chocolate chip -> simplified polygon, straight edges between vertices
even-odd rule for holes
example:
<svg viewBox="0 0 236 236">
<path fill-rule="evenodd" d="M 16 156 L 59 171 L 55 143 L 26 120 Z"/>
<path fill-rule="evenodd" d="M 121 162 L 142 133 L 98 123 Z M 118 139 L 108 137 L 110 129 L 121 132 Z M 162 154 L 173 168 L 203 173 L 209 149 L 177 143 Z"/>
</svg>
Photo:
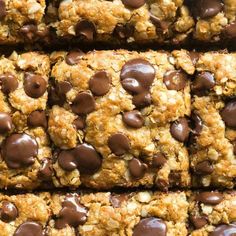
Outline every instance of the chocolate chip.
<svg viewBox="0 0 236 236">
<path fill-rule="evenodd" d="M 27 123 L 29 127 L 33 127 L 33 128 L 41 126 L 45 128 L 46 130 L 47 128 L 47 119 L 45 111 L 34 111 L 28 116 L 27 121 Z"/>
<path fill-rule="evenodd" d="M 15 231 L 13 236 L 41 236 L 45 236 L 43 228 L 41 224 L 34 221 L 26 221 L 17 227 L 16 231 Z"/>
<path fill-rule="evenodd" d="M 218 226 L 214 229 L 215 230 L 208 235 L 210 236 L 232 236 L 236 235 L 236 225 L 232 224 L 226 225 L 227 224 L 223 224 Z"/>
<path fill-rule="evenodd" d="M 73 112 L 79 115 L 81 114 L 84 115 L 88 114 L 94 111 L 95 109 L 95 101 L 93 96 L 87 92 L 79 92 L 73 102 L 71 107 Z"/>
<path fill-rule="evenodd" d="M 24 134 L 13 134 L 8 137 L 3 141 L 1 153 L 6 163 L 9 168 L 16 169 L 30 166 L 30 165 L 34 164 L 35 160 L 36 155 L 37 157 L 38 151 L 38 145 L 36 140 L 32 137 L 27 134 L 23 133 Z"/>
<path fill-rule="evenodd" d="M 153 235 L 160 236 L 166 236 L 167 234 L 167 227 L 164 221 L 158 218 L 152 217 L 148 218 L 145 218 L 141 220 L 140 221 L 137 225 L 135 225 L 132 236 L 155 236 Z"/>
<path fill-rule="evenodd" d="M 81 130 L 85 128 L 86 125 L 85 120 L 84 118 L 80 117 L 79 117 L 74 120 L 73 124 L 77 130 Z"/>
<path fill-rule="evenodd" d="M 203 124 L 202 120 L 198 114 L 195 113 L 197 112 L 192 112 L 191 117 L 191 122 L 192 120 L 191 125 L 192 131 L 194 135 L 199 135 L 201 132 L 203 128 Z"/>
<path fill-rule="evenodd" d="M 208 223 L 206 217 L 200 216 L 190 216 L 190 220 L 193 225 L 195 229 L 199 229 L 203 227 Z"/>
<path fill-rule="evenodd" d="M 170 23 L 166 21 L 162 20 L 161 20 L 157 17 L 154 15 L 150 13 L 150 18 L 151 22 L 155 25 L 156 29 L 156 30 L 158 33 L 162 33 L 164 34 L 168 32 L 168 30 Z"/>
<path fill-rule="evenodd" d="M 41 180 L 46 181 L 50 181 L 52 177 L 53 173 L 52 162 L 49 158 L 45 158 L 42 160 L 42 164 L 40 169 L 39 170 L 38 175 Z"/>
<path fill-rule="evenodd" d="M 3 20 L 7 13 L 6 11 L 6 7 L 5 0 L 0 0 L 0 20 Z"/>
<path fill-rule="evenodd" d="M 19 31 L 25 39 L 26 39 L 31 42 L 34 40 L 35 40 L 35 38 L 37 35 L 37 31 L 38 29 L 36 25 L 32 24 L 27 24 L 23 26 L 22 26 Z"/>
<path fill-rule="evenodd" d="M 140 159 L 134 158 L 133 159 L 129 161 L 128 166 L 130 173 L 132 176 L 133 177 L 139 179 L 137 178 L 142 178 L 144 175 L 147 169 L 147 165 L 139 160 Z"/>
<path fill-rule="evenodd" d="M 191 51 L 190 50 L 189 55 L 194 66 L 196 65 L 200 57 L 200 53 L 199 53 L 195 51 Z"/>
<path fill-rule="evenodd" d="M 154 154 L 152 161 L 152 166 L 155 168 L 159 168 L 163 166 L 167 161 L 167 160 L 164 155 L 165 154 L 163 154 L 159 152 L 159 153 Z"/>
<path fill-rule="evenodd" d="M 58 159 L 58 163 L 61 167 L 63 169 L 67 171 L 71 171 L 77 168 L 78 168 L 81 174 L 93 174 L 97 172 L 100 169 L 102 162 L 100 155 L 97 152 L 91 145 L 85 143 L 80 145 L 71 150 L 63 151 L 59 154 Z"/>
<path fill-rule="evenodd" d="M 169 71 L 165 73 L 163 80 L 168 90 L 174 90 L 178 91 L 184 89 L 188 81 L 188 77 L 186 73 L 180 70 L 178 71 Z"/>
<path fill-rule="evenodd" d="M 118 156 L 120 156 L 126 153 L 130 150 L 130 143 L 129 138 L 124 134 L 120 133 L 116 133 L 112 135 L 108 138 L 108 146 L 113 153 Z"/>
<path fill-rule="evenodd" d="M 102 96 L 109 92 L 110 86 L 110 78 L 108 74 L 104 71 L 99 71 L 94 74 L 89 81 L 89 88 L 92 92 L 93 94 L 97 96 Z"/>
<path fill-rule="evenodd" d="M 0 209 L 0 218 L 3 222 L 8 223 L 15 220 L 16 219 L 18 215 L 18 211 L 16 207 L 13 203 L 7 201 L 3 201 L 2 203 L 2 207 Z"/>
<path fill-rule="evenodd" d="M 133 97 L 132 101 L 134 105 L 138 108 L 143 108 L 149 106 L 152 102 L 151 94 L 148 92 L 144 92 L 139 94 L 133 96 Z"/>
<path fill-rule="evenodd" d="M 208 175 L 212 173 L 213 173 L 214 169 L 212 165 L 209 161 L 201 161 L 203 162 L 199 162 L 196 166 L 195 169 L 195 173 L 199 175 Z"/>
<path fill-rule="evenodd" d="M 13 129 L 13 125 L 11 116 L 9 114 L 4 112 L 0 112 L 0 134 L 5 134 L 9 132 Z"/>
<path fill-rule="evenodd" d="M 123 122 L 128 126 L 134 128 L 141 128 L 144 124 L 144 119 L 141 113 L 142 112 L 140 112 L 136 110 L 132 110 L 134 111 L 125 112 L 122 117 L 123 118 Z"/>
<path fill-rule="evenodd" d="M 199 96 L 203 96 L 204 95 L 211 89 L 215 86 L 215 82 L 214 75 L 212 73 L 204 71 L 205 72 L 198 73 L 195 79 L 192 84 L 192 92 L 197 95 Z"/>
<path fill-rule="evenodd" d="M 65 60 L 68 65 L 74 65 L 78 63 L 80 61 L 84 54 L 81 50 L 73 50 L 75 51 L 71 51 L 66 55 Z"/>
<path fill-rule="evenodd" d="M 127 201 L 128 199 L 128 195 L 126 194 L 114 194 L 116 195 L 111 195 L 110 197 L 110 201 L 113 207 L 115 208 L 119 208 L 123 202 Z"/>
<path fill-rule="evenodd" d="M 186 118 L 178 118 L 180 119 L 176 121 L 171 124 L 170 128 L 170 132 L 173 137 L 174 138 L 178 141 L 183 142 L 187 141 L 187 140 L 189 136 L 190 130 L 188 124 L 188 122 Z"/>
<path fill-rule="evenodd" d="M 193 5 L 191 9 L 194 16 L 196 18 L 201 17 L 199 18 L 204 19 L 208 18 L 213 17 L 219 13 L 223 9 L 223 5 L 221 1 L 222 0 L 199 0 L 197 1 L 192 1 L 193 3 Z"/>
<path fill-rule="evenodd" d="M 15 76 L 10 73 L 6 73 L 1 75 L 0 76 L 0 81 L 1 89 L 4 94 L 8 94 L 16 90 L 18 86 L 18 82 Z"/>
<path fill-rule="evenodd" d="M 75 228 L 79 226 L 79 225 L 83 225 L 86 222 L 87 218 L 87 210 L 84 206 L 80 204 L 79 197 L 75 194 L 68 194 L 65 198 L 65 199 L 62 203 L 62 208 L 59 213 L 58 216 L 58 217 L 55 221 L 55 227 L 56 229 L 60 229 L 64 228 L 68 225 Z"/>
<path fill-rule="evenodd" d="M 167 192 L 170 184 L 169 183 L 169 182 L 163 179 L 159 178 L 156 180 L 156 184 L 157 188 L 164 192 Z"/>
<path fill-rule="evenodd" d="M 236 118 L 235 120 L 236 114 L 236 100 L 232 100 L 227 103 L 226 104 L 225 106 L 220 113 L 222 118 L 226 125 L 227 126 L 232 128 L 236 128 Z"/>
<path fill-rule="evenodd" d="M 42 96 L 45 92 L 47 88 L 47 84 L 45 80 L 42 76 L 30 73 L 25 73 L 24 86 L 25 93 L 30 97 L 34 98 L 38 98 Z"/>
<path fill-rule="evenodd" d="M 87 20 L 82 20 L 80 21 L 76 24 L 75 29 L 76 35 L 88 40 L 91 41 L 94 39 L 96 32 L 96 28 L 94 24 L 94 23 L 91 22 Z"/>
<path fill-rule="evenodd" d="M 122 3 L 127 7 L 136 9 L 141 7 L 142 6 L 146 3 L 146 0 L 122 0 Z"/>
<path fill-rule="evenodd" d="M 227 25 L 224 30 L 223 32 L 226 37 L 229 38 L 236 38 L 236 21 L 232 22 L 232 23 Z"/>
<path fill-rule="evenodd" d="M 212 205 L 216 205 L 220 203 L 223 199 L 223 195 L 221 193 L 217 192 L 202 192 L 200 193 L 196 196 L 196 200 L 202 203 Z"/>
<path fill-rule="evenodd" d="M 121 25 L 119 24 L 115 27 L 114 32 L 115 37 L 117 37 L 121 39 L 126 39 L 132 36 L 133 36 L 135 28 L 134 27 L 132 24 L 127 23 L 126 25 Z"/>
<path fill-rule="evenodd" d="M 72 89 L 72 86 L 70 82 L 66 81 L 61 81 L 57 83 L 57 87 L 59 94 L 64 95 Z"/>
</svg>

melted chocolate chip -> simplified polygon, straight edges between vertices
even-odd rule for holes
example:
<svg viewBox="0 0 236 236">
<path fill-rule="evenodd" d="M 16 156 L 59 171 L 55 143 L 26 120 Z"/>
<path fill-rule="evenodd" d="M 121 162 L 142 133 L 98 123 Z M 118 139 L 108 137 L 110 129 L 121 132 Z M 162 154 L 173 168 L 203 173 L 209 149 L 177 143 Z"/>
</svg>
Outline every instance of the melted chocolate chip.
<svg viewBox="0 0 236 236">
<path fill-rule="evenodd" d="M 37 127 L 41 126 L 45 128 L 46 130 L 47 128 L 47 119 L 45 111 L 34 111 L 28 116 L 27 123 L 29 127 Z"/>
<path fill-rule="evenodd" d="M 32 137 L 27 134 L 23 133 L 24 134 L 13 134 L 6 138 L 3 143 L 2 146 L 2 156 L 4 159 L 6 163 L 9 168 L 16 169 L 30 166 L 30 165 L 34 164 L 35 160 L 36 155 L 37 157 L 38 151 L 38 145 L 36 140 Z"/>
<path fill-rule="evenodd" d="M 42 164 L 40 169 L 39 170 L 38 175 L 41 180 L 46 181 L 50 181 L 52 177 L 53 173 L 52 163 L 50 159 L 49 158 L 45 158 L 42 160 Z"/>
<path fill-rule="evenodd" d="M 126 153 L 130 150 L 130 143 L 129 138 L 124 134 L 120 133 L 116 133 L 112 135 L 108 138 L 108 146 L 113 153 L 118 156 L 120 156 Z"/>
<path fill-rule="evenodd" d="M 142 108 L 150 105 L 152 101 L 151 94 L 148 92 L 144 92 L 139 94 L 133 96 L 133 97 L 132 101 L 134 105 L 138 108 Z"/>
<path fill-rule="evenodd" d="M 167 181 L 163 179 L 159 178 L 156 180 L 156 184 L 157 188 L 164 192 L 167 192 L 170 185 L 168 181 Z"/>
<path fill-rule="evenodd" d="M 152 14 L 150 14 L 150 18 L 151 22 L 155 25 L 156 29 L 157 32 L 160 33 L 164 34 L 168 32 L 168 30 L 170 23 L 166 21 L 162 20 L 159 19 L 159 18 Z"/>
<path fill-rule="evenodd" d="M 128 195 L 126 194 L 114 194 L 116 195 L 111 195 L 110 197 L 110 201 L 113 207 L 115 208 L 119 208 L 123 202 L 128 200 Z"/>
<path fill-rule="evenodd" d="M 200 193 L 196 196 L 196 200 L 202 203 L 212 205 L 216 205 L 220 203 L 223 199 L 223 195 L 221 193 L 217 192 L 202 192 Z"/>
<path fill-rule="evenodd" d="M 57 83 L 57 87 L 59 94 L 64 95 L 72 89 L 72 86 L 70 82 L 66 81 L 62 81 Z"/>
<path fill-rule="evenodd" d="M 202 120 L 199 115 L 197 115 L 194 111 L 191 115 L 191 121 L 192 131 L 194 135 L 199 135 L 201 132 L 203 128 L 203 124 Z"/>
<path fill-rule="evenodd" d="M 127 7 L 136 9 L 141 7 L 142 6 L 146 3 L 146 0 L 122 0 L 123 4 Z"/>
<path fill-rule="evenodd" d="M 9 73 L 5 73 L 5 74 L 0 75 L 0 81 L 1 89 L 4 94 L 8 94 L 16 90 L 18 86 L 18 82 L 15 76 Z"/>
<path fill-rule="evenodd" d="M 70 51 L 65 58 L 66 63 L 69 65 L 74 65 L 78 63 L 80 61 L 84 54 L 81 50 L 73 50 L 75 51 Z"/>
<path fill-rule="evenodd" d="M 119 24 L 115 27 L 114 32 L 115 37 L 117 37 L 121 39 L 126 39 L 132 36 L 133 36 L 135 28 L 134 27 L 134 26 L 128 23 L 125 25 L 121 25 Z"/>
<path fill-rule="evenodd" d="M 141 113 L 142 112 L 140 112 L 136 110 L 132 110 L 134 111 L 125 112 L 122 117 L 123 118 L 123 122 L 128 126 L 134 128 L 141 128 L 144 124 L 144 119 Z"/>
<path fill-rule="evenodd" d="M 18 227 L 14 233 L 14 235 L 12 236 L 41 236 L 45 236 L 42 225 L 34 221 L 27 221 L 18 226 Z"/>
<path fill-rule="evenodd" d="M 232 224 L 226 225 L 227 224 L 223 224 L 218 226 L 214 229 L 215 230 L 208 235 L 210 236 L 235 236 L 236 234 L 236 225 Z"/>
<path fill-rule="evenodd" d="M 223 32 L 226 37 L 229 38 L 236 38 L 236 21 L 232 22 L 232 23 L 227 25 L 224 30 L 224 32 Z"/>
<path fill-rule="evenodd" d="M 215 82 L 214 75 L 212 73 L 204 71 L 205 72 L 198 73 L 195 79 L 192 84 L 192 89 L 193 93 L 199 96 L 203 96 L 204 95 L 211 89 L 215 86 Z"/>
<path fill-rule="evenodd" d="M 176 90 L 178 91 L 184 89 L 188 81 L 188 77 L 186 73 L 180 70 L 178 71 L 169 71 L 164 75 L 164 79 L 163 80 L 168 90 Z"/>
<path fill-rule="evenodd" d="M 137 178 L 142 178 L 144 175 L 147 169 L 147 165 L 139 160 L 140 159 L 134 158 L 133 159 L 129 161 L 128 166 L 130 173 L 133 177 L 139 179 Z"/>
<path fill-rule="evenodd" d="M 72 194 L 68 194 L 65 199 L 62 203 L 62 208 L 59 213 L 58 217 L 59 218 L 55 220 L 55 227 L 56 229 L 60 229 L 64 228 L 68 225 L 75 228 L 85 223 L 87 219 L 87 210 L 84 206 L 80 204 L 78 195 Z"/>
<path fill-rule="evenodd" d="M 95 25 L 91 22 L 87 20 L 82 20 L 76 24 L 75 29 L 76 35 L 88 40 L 91 41 L 94 39 L 96 33 L 96 29 Z"/>
<path fill-rule="evenodd" d="M 110 86 L 110 78 L 108 74 L 104 71 L 98 71 L 100 72 L 96 72 L 91 78 L 89 82 L 89 88 L 92 92 L 93 94 L 97 96 L 102 96 L 109 92 Z"/>
<path fill-rule="evenodd" d="M 2 203 L 2 207 L 0 209 L 0 218 L 3 222 L 8 223 L 15 220 L 16 219 L 18 215 L 18 211 L 16 207 L 13 203 L 7 201 L 3 201 Z"/>
<path fill-rule="evenodd" d="M 188 124 L 188 122 L 186 118 L 178 118 L 180 119 L 176 121 L 171 124 L 170 131 L 172 136 L 178 141 L 183 142 L 187 141 L 187 140 L 189 136 L 190 130 Z"/>
<path fill-rule="evenodd" d="M 30 97 L 34 98 L 38 98 L 42 96 L 45 92 L 47 88 L 47 84 L 45 80 L 42 76 L 34 74 L 28 73 L 25 74 L 24 85 L 24 89 L 26 94 Z"/>
<path fill-rule="evenodd" d="M 74 120 L 73 124 L 77 130 L 81 130 L 85 128 L 86 125 L 85 120 L 84 118 L 80 117 L 79 117 Z"/>
<path fill-rule="evenodd" d="M 214 169 L 212 165 L 209 161 L 201 161 L 203 162 L 199 162 L 196 166 L 195 169 L 195 173 L 199 175 L 208 175 L 212 173 L 213 173 Z"/>
<path fill-rule="evenodd" d="M 194 51 L 190 51 L 192 52 L 189 52 L 189 55 L 191 59 L 194 66 L 196 65 L 199 59 L 200 55 L 200 53 Z"/>
<path fill-rule="evenodd" d="M 153 235 L 160 236 L 166 236 L 167 234 L 167 227 L 164 221 L 158 218 L 152 217 L 148 218 L 147 218 L 140 220 L 140 222 L 136 225 L 135 226 L 133 232 L 133 236 L 155 236 Z"/>
<path fill-rule="evenodd" d="M 159 153 L 154 154 L 152 162 L 152 166 L 155 168 L 159 168 L 163 166 L 167 161 L 167 160 L 164 155 L 165 154 L 163 154 L 159 152 Z"/>
<path fill-rule="evenodd" d="M 11 116 L 9 114 L 4 112 L 0 112 L 0 134 L 5 134 L 9 132 L 13 129 L 13 125 Z"/>
<path fill-rule="evenodd" d="M 206 217 L 198 216 L 192 216 L 191 215 L 190 220 L 193 225 L 195 229 L 199 229 L 203 227 L 208 223 Z"/>
<path fill-rule="evenodd" d="M 80 92 L 82 93 L 78 93 L 72 104 L 72 111 L 77 114 L 80 115 L 80 114 L 85 115 L 90 113 L 94 111 L 95 109 L 95 101 L 94 97 L 90 94 L 86 92 Z"/>
<path fill-rule="evenodd" d="M 19 31 L 24 38 L 31 42 L 34 40 L 37 35 L 37 31 L 38 29 L 36 25 L 32 24 L 25 24 L 27 25 L 22 26 Z"/>
<path fill-rule="evenodd" d="M 222 118 L 226 125 L 227 126 L 232 128 L 236 128 L 236 118 L 235 120 L 236 114 L 236 100 L 232 100 L 227 103 L 226 104 L 225 106 L 220 113 Z"/>
<path fill-rule="evenodd" d="M 6 7 L 5 0 L 0 0 L 0 20 L 3 20 L 7 13 L 6 11 Z"/>
<path fill-rule="evenodd" d="M 58 159 L 58 163 L 61 167 L 63 169 L 67 171 L 71 171 L 77 168 L 78 168 L 82 175 L 83 174 L 93 174 L 98 171 L 101 166 L 102 162 L 101 157 L 91 145 L 85 143 L 80 145 L 71 150 L 63 151 L 59 154 Z"/>
</svg>

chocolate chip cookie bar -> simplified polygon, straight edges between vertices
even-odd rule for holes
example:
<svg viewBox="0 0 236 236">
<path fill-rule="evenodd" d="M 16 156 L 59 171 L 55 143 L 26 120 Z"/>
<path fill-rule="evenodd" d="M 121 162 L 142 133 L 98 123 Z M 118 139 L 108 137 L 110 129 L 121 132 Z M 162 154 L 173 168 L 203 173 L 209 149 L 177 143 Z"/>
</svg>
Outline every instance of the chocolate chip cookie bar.
<svg viewBox="0 0 236 236">
<path fill-rule="evenodd" d="M 0 59 L 0 144 L 0 188 L 13 187 L 27 189 L 32 189 L 36 187 L 45 180 L 50 179 L 52 173 L 50 167 L 51 151 L 49 138 L 46 132 L 47 128 L 47 124 L 46 109 L 48 93 L 47 94 L 48 79 L 50 68 L 50 61 L 47 55 L 35 52 L 18 54 L 14 51 L 9 58 L 2 56 Z"/>
<path fill-rule="evenodd" d="M 191 236 L 203 236 L 207 235 L 211 236 L 236 235 L 236 223 L 235 225 L 236 216 L 235 212 L 236 208 L 236 192 L 226 192 L 222 193 L 215 191 L 210 192 L 206 192 L 194 193 L 189 200 L 189 219 L 190 223 L 189 232 Z"/>
<path fill-rule="evenodd" d="M 81 183 L 86 186 L 106 189 L 117 186 L 133 187 L 138 186 L 144 186 L 148 187 L 155 186 L 163 190 L 176 186 L 188 186 L 190 182 L 189 169 L 189 159 L 186 144 L 190 131 L 186 116 L 190 116 L 190 83 L 189 74 L 193 73 L 194 67 L 188 52 L 182 50 L 174 56 L 170 53 L 149 51 L 144 53 L 133 52 L 124 50 L 116 51 L 94 51 L 83 55 L 80 51 L 64 52 L 54 52 L 51 56 L 52 63 L 57 63 L 53 66 L 51 75 L 53 79 L 49 99 L 52 107 L 49 112 L 48 131 L 51 138 L 55 145 L 55 158 L 54 168 L 59 185 L 76 187 Z M 184 62 L 189 61 L 188 67 Z"/>
<path fill-rule="evenodd" d="M 151 235 L 151 234 L 163 236 L 183 236 L 187 235 L 188 206 L 189 206 L 185 192 L 168 193 L 152 192 L 137 192 L 122 194 L 115 194 L 106 192 L 104 193 L 70 193 L 66 194 L 58 193 L 51 194 L 47 193 L 14 195 L 10 196 L 4 195 L 0 195 L 0 228 L 2 236 L 43 236 L 47 235 L 50 236 L 61 235 L 74 236 L 78 235 L 85 236 L 124 235 L 130 236 Z"/>
<path fill-rule="evenodd" d="M 235 0 L 185 0 L 170 0 L 172 1 L 156 0 L 151 1 L 145 0 L 113 0 L 109 1 L 105 0 L 66 0 L 61 2 L 56 0 L 49 3 L 50 14 L 58 12 L 56 21 L 52 23 L 52 27 L 55 27 L 58 38 L 84 40 L 87 42 L 99 41 L 114 43 L 129 43 L 136 42 L 140 43 L 151 42 L 162 44 L 179 44 L 194 40 L 204 42 L 216 42 L 236 38 L 236 15 Z"/>
</svg>

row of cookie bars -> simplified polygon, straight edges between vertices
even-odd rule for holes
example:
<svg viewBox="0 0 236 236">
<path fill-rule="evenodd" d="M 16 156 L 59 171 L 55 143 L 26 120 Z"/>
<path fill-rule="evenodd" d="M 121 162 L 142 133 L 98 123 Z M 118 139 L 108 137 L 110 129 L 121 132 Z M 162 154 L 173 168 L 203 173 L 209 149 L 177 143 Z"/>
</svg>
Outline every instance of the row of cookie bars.
<svg viewBox="0 0 236 236">
<path fill-rule="evenodd" d="M 0 44 L 26 42 L 43 41 L 47 43 L 53 43 L 56 41 L 69 40 L 73 39 L 76 41 L 84 40 L 89 41 L 117 43 L 137 42 L 141 43 L 150 42 L 155 42 L 161 44 L 179 44 L 194 39 L 198 41 L 211 42 L 223 41 L 236 37 L 236 15 L 235 0 L 203 0 L 199 1 L 191 0 L 172 0 L 168 1 L 162 0 L 86 0 L 20 0 L 0 0 Z"/>
<path fill-rule="evenodd" d="M 99 189 L 108 189 L 118 186 L 129 187 L 146 186 L 166 190 L 171 187 L 203 187 L 216 186 L 226 188 L 234 188 L 236 180 L 236 144 L 236 104 L 234 96 L 236 95 L 236 54 L 223 52 L 196 53 L 183 50 L 168 52 L 149 51 L 140 53 L 123 50 L 111 51 L 94 51 L 84 54 L 80 51 L 62 52 L 54 52 L 50 55 L 34 52 L 18 54 L 14 51 L 9 58 L 2 56 L 0 60 L 0 128 L 1 157 L 0 162 L 0 188 L 9 188 L 34 189 L 38 187 L 69 187 L 76 188 L 81 185 Z"/>
<path fill-rule="evenodd" d="M 143 191 L 118 194 L 108 192 L 92 193 L 48 193 L 48 192 L 29 194 L 9 195 L 0 194 L 0 228 L 2 236 L 79 236 L 119 236 L 185 236 L 189 235 L 196 236 L 232 236 L 236 234 L 236 192 L 170 192 L 167 193 Z"/>
</svg>

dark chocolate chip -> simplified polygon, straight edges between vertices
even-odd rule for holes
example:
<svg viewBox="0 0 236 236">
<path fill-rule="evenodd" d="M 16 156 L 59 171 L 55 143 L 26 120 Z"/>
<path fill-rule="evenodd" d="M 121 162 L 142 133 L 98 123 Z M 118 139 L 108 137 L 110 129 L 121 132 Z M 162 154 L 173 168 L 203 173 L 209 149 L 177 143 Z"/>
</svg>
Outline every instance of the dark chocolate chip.
<svg viewBox="0 0 236 236">
<path fill-rule="evenodd" d="M 47 119 L 45 111 L 34 111 L 28 116 L 27 121 L 27 123 L 29 127 L 37 127 L 41 126 L 45 128 L 46 130 L 47 128 Z"/>
<path fill-rule="evenodd" d="M 166 21 L 162 20 L 159 19 L 159 18 L 152 14 L 150 14 L 150 18 L 151 22 L 155 25 L 157 33 L 158 32 L 159 34 L 159 32 L 163 34 L 167 33 L 168 31 L 168 30 L 170 23 Z"/>
<path fill-rule="evenodd" d="M 20 168 L 27 167 L 35 163 L 35 157 L 37 156 L 38 152 L 38 145 L 36 139 L 32 137 L 27 134 L 23 133 L 24 134 L 13 134 L 8 137 L 3 141 L 1 153 L 8 167 L 14 169 Z"/>
<path fill-rule="evenodd" d="M 66 95 L 66 93 L 70 91 L 72 88 L 72 86 L 70 82 L 66 81 L 61 81 L 57 83 L 57 86 L 56 86 L 60 95 Z"/>
<path fill-rule="evenodd" d="M 18 86 L 18 82 L 15 76 L 9 73 L 5 73 L 5 74 L 0 75 L 0 81 L 1 89 L 4 94 L 8 94 L 16 90 Z"/>
<path fill-rule="evenodd" d="M 65 151 L 61 151 L 58 156 L 58 163 L 61 168 L 67 171 L 71 171 L 76 169 L 77 168 L 77 164 L 73 154 L 73 151 L 71 150 L 67 150 Z"/>
<path fill-rule="evenodd" d="M 195 229 L 199 229 L 203 227 L 208 223 L 206 217 L 202 216 L 190 216 L 190 220 L 193 225 Z"/>
<path fill-rule="evenodd" d="M 125 112 L 122 117 L 123 118 L 123 122 L 128 126 L 134 128 L 141 128 L 144 124 L 144 119 L 141 113 L 142 112 L 140 112 L 136 110 L 132 110 L 134 111 Z"/>
<path fill-rule="evenodd" d="M 30 73 L 25 73 L 24 84 L 24 89 L 26 94 L 30 97 L 34 98 L 38 98 L 42 96 L 45 92 L 47 88 L 47 84 L 45 80 L 42 76 Z"/>
<path fill-rule="evenodd" d="M 83 117 L 79 117 L 75 119 L 73 123 L 73 124 L 77 130 L 81 130 L 85 128 L 86 125 L 85 120 Z"/>
<path fill-rule="evenodd" d="M 87 218 L 87 209 L 82 205 L 80 203 L 78 195 L 74 194 L 68 194 L 65 198 L 65 199 L 62 203 L 62 208 L 59 213 L 58 216 L 58 217 L 55 221 L 55 227 L 56 229 L 60 229 L 64 228 L 68 225 L 75 228 L 79 226 L 79 225 L 83 225 L 86 222 Z"/>
<path fill-rule="evenodd" d="M 236 100 L 232 100 L 227 103 L 226 104 L 225 106 L 220 113 L 222 118 L 226 125 L 227 126 L 232 128 L 236 128 Z"/>
<path fill-rule="evenodd" d="M 120 133 L 116 133 L 112 135 L 108 138 L 108 145 L 110 149 L 115 155 L 120 156 L 126 153 L 130 150 L 130 143 L 129 138 L 124 134 Z"/>
<path fill-rule="evenodd" d="M 200 57 L 200 53 L 199 53 L 195 51 L 190 51 L 189 54 L 190 57 L 194 66 L 196 65 Z"/>
<path fill-rule="evenodd" d="M 114 32 L 115 37 L 117 37 L 121 39 L 126 39 L 132 36 L 133 36 L 135 28 L 134 27 L 132 24 L 126 23 L 128 24 L 124 25 L 119 24 L 115 27 Z"/>
<path fill-rule="evenodd" d="M 163 166 L 167 161 L 167 160 L 164 155 L 165 154 L 163 154 L 159 152 L 159 153 L 154 154 L 152 161 L 152 166 L 155 168 L 159 168 Z"/>
<path fill-rule="evenodd" d="M 93 96 L 90 93 L 86 92 L 82 92 L 78 93 L 72 104 L 72 111 L 77 114 L 80 115 L 85 115 L 90 113 L 94 111 L 95 109 L 95 100 Z"/>
<path fill-rule="evenodd" d="M 13 125 L 11 116 L 7 113 L 3 112 L 0 112 L 0 134 L 5 134 L 7 133 L 13 129 Z"/>
<path fill-rule="evenodd" d="M 201 132 L 203 128 L 203 124 L 202 120 L 199 115 L 194 112 L 191 115 L 191 121 L 192 131 L 194 135 L 199 135 Z"/>
<path fill-rule="evenodd" d="M 34 221 L 26 221 L 17 227 L 16 231 L 15 231 L 13 236 L 45 236 L 44 231 L 42 225 Z"/>
<path fill-rule="evenodd" d="M 178 118 L 180 119 L 176 121 L 171 124 L 170 129 L 171 135 L 177 140 L 181 142 L 186 142 L 189 136 L 190 130 L 188 124 L 188 122 L 186 118 Z"/>
<path fill-rule="evenodd" d="M 164 221 L 158 218 L 152 217 L 148 218 L 145 218 L 141 220 L 140 221 L 137 225 L 135 225 L 132 236 L 166 236 L 167 234 L 167 227 Z"/>
<path fill-rule="evenodd" d="M 192 89 L 193 93 L 199 96 L 203 96 L 204 95 L 211 89 L 215 86 L 215 82 L 214 75 L 212 73 L 204 71 L 205 72 L 198 73 L 192 84 Z"/>
<path fill-rule="evenodd" d="M 227 224 L 223 224 L 218 226 L 214 229 L 215 230 L 208 235 L 210 236 L 235 236 L 236 234 L 236 225 L 232 224 L 226 225 Z"/>
<path fill-rule="evenodd" d="M 199 175 L 208 175 L 212 173 L 213 173 L 214 169 L 212 165 L 209 161 L 201 161 L 203 162 L 199 162 L 196 166 L 195 169 L 195 173 Z"/>
<path fill-rule="evenodd" d="M 49 158 L 45 158 L 42 160 L 42 164 L 40 169 L 39 170 L 38 175 L 41 180 L 46 181 L 50 181 L 52 177 L 53 173 L 53 169 L 51 160 Z"/>
<path fill-rule="evenodd" d="M 3 201 L 2 203 L 2 207 L 0 209 L 0 218 L 3 222 L 8 223 L 15 220 L 16 219 L 18 215 L 18 211 L 16 206 L 12 203 L 7 201 Z"/>
<path fill-rule="evenodd" d="M 5 0 L 0 0 L 0 20 L 3 20 L 7 13 L 6 11 L 6 7 Z"/>
<path fill-rule="evenodd" d="M 134 105 L 138 108 L 143 108 L 150 105 L 152 102 L 151 94 L 148 92 L 144 92 L 139 94 L 133 96 L 133 97 L 132 101 Z"/>
<path fill-rule="evenodd" d="M 109 92 L 110 86 L 110 78 L 108 74 L 104 71 L 99 71 L 94 74 L 89 81 L 89 88 L 92 92 L 93 94 L 97 96 L 102 96 Z"/>
<path fill-rule="evenodd" d="M 196 196 L 196 200 L 202 203 L 212 205 L 216 205 L 220 203 L 223 199 L 223 195 L 221 193 L 217 192 L 202 192 L 200 193 Z"/>
<path fill-rule="evenodd" d="M 232 23 L 227 25 L 224 30 L 223 32 L 226 37 L 231 39 L 232 38 L 236 38 L 236 21 L 232 22 Z"/>
<path fill-rule="evenodd" d="M 163 80 L 168 90 L 176 90 L 178 91 L 184 89 L 187 84 L 188 81 L 188 77 L 186 73 L 180 70 L 176 71 L 168 71 L 164 76 Z"/>
<path fill-rule="evenodd" d="M 128 166 L 130 173 L 133 176 L 131 177 L 138 178 L 142 178 L 144 175 L 147 169 L 147 165 L 139 160 L 140 159 L 134 158 L 133 159 L 129 161 Z"/>
<path fill-rule="evenodd" d="M 76 35 L 81 37 L 87 40 L 92 41 L 94 39 L 96 32 L 96 28 L 94 24 L 94 23 L 91 22 L 87 20 L 82 20 L 80 21 L 76 24 L 75 29 Z"/>
<path fill-rule="evenodd" d="M 84 54 L 81 50 L 73 50 L 75 51 L 71 51 L 66 55 L 65 60 L 68 65 L 74 65 L 78 63 L 80 61 Z"/>
<path fill-rule="evenodd" d="M 128 195 L 126 194 L 114 194 L 116 195 L 111 195 L 110 197 L 110 201 L 113 207 L 115 208 L 119 208 L 123 202 L 127 201 L 128 199 Z"/>
<path fill-rule="evenodd" d="M 127 7 L 136 9 L 141 7 L 142 6 L 146 3 L 146 0 L 122 0 L 123 4 Z"/>
<path fill-rule="evenodd" d="M 19 31 L 25 39 L 26 39 L 31 42 L 34 40 L 36 39 L 34 38 L 38 35 L 37 34 L 38 29 L 36 25 L 32 24 L 27 24 L 23 26 L 22 26 Z"/>
<path fill-rule="evenodd" d="M 163 179 L 159 178 L 156 180 L 156 184 L 157 188 L 164 192 L 168 191 L 169 186 L 170 186 L 169 182 Z"/>
</svg>

